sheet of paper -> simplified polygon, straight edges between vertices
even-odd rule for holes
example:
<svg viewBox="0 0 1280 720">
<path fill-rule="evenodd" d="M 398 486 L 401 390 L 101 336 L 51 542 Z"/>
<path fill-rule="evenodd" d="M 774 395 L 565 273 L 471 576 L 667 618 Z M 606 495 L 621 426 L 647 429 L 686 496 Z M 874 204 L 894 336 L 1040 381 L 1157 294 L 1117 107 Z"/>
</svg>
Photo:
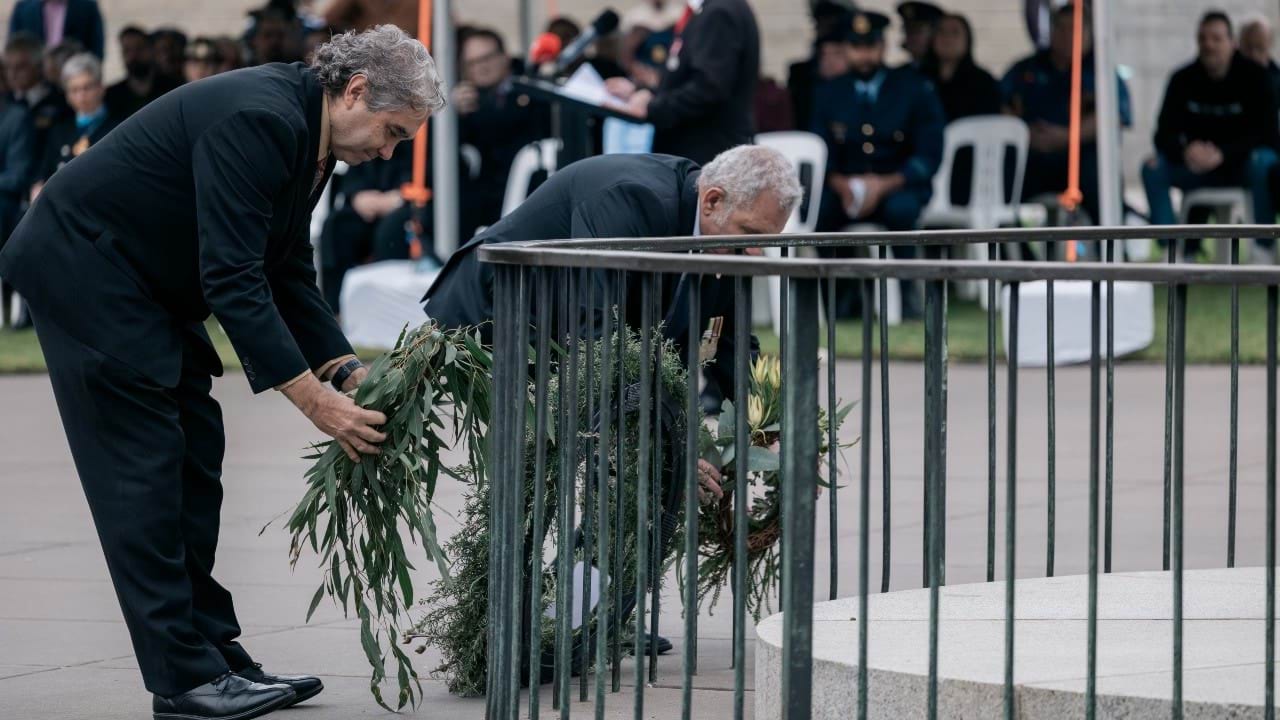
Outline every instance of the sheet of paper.
<svg viewBox="0 0 1280 720">
<path fill-rule="evenodd" d="M 570 77 L 560 89 L 566 95 L 585 102 L 606 107 L 620 107 L 624 104 L 607 91 L 604 80 L 590 63 L 583 63 Z"/>
</svg>

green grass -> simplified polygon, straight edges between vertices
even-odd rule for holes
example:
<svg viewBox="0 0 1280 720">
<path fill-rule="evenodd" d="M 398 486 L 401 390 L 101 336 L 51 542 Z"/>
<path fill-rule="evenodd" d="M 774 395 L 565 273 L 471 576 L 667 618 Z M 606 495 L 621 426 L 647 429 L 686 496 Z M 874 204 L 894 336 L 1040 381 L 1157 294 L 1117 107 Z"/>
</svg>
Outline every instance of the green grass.
<svg viewBox="0 0 1280 720">
<path fill-rule="evenodd" d="M 47 371 L 35 332 L 29 329 L 23 330 L 2 329 L 0 333 L 0 375 L 7 374 L 40 373 Z M 219 325 L 211 320 L 205 324 L 213 344 L 223 362 L 224 369 L 239 371 L 241 366 L 228 337 Z M 357 347 L 357 354 L 367 361 L 379 355 L 382 351 Z"/>
<path fill-rule="evenodd" d="M 1200 286 L 1189 289 L 1187 359 L 1195 363 L 1226 363 L 1230 357 L 1230 288 L 1215 286 Z M 951 360 L 963 362 L 985 361 L 987 314 L 977 304 L 951 299 L 948 316 L 948 352 Z M 1240 356 L 1243 363 L 1265 363 L 1265 306 L 1266 290 L 1260 286 L 1240 289 Z M 44 372 L 45 364 L 33 331 L 0 330 L 0 374 Z M 921 360 L 924 348 L 924 325 L 918 321 L 905 323 L 890 330 L 890 358 L 903 360 Z M 1148 348 L 1125 359 L 1144 362 L 1163 362 L 1165 355 L 1165 320 L 1167 293 L 1165 287 L 1155 287 L 1155 338 Z M 837 324 L 837 354 L 842 357 L 857 357 L 860 352 L 861 335 L 860 322 L 843 321 Z M 225 334 L 217 324 L 211 322 L 208 327 L 215 346 L 228 369 L 239 369 L 239 363 Z M 777 352 L 778 339 L 771 330 L 760 328 L 759 335 L 762 349 L 767 352 Z M 367 359 L 377 355 L 378 351 L 361 349 L 358 354 Z M 1002 338 L 997 333 L 997 351 L 1002 354 Z M 873 332 L 873 347 L 878 353 L 879 343 Z"/>
<path fill-rule="evenodd" d="M 1225 363 L 1230 361 L 1230 287 L 1198 286 L 1189 289 L 1187 311 L 1187 359 L 1194 363 Z M 987 313 L 975 303 L 952 299 L 948 306 L 948 355 L 951 360 L 965 362 L 985 361 L 987 349 Z M 1266 337 L 1266 290 L 1260 287 L 1240 288 L 1240 358 L 1242 363 L 1265 363 Z M 922 360 L 924 355 L 924 323 L 913 320 L 889 329 L 889 356 L 901 360 Z M 1155 289 L 1154 314 L 1155 338 L 1145 350 L 1125 358 L 1131 361 L 1163 363 L 1165 358 L 1167 289 L 1158 285 Z M 839 321 L 836 330 L 836 347 L 838 357 L 857 358 L 861 351 L 861 321 Z M 776 352 L 780 345 L 774 332 L 762 328 L 758 334 L 764 352 Z M 998 354 L 1003 357 L 1003 341 L 1001 330 L 997 325 L 996 345 Z M 873 352 L 879 353 L 878 331 L 873 331 Z M 820 340 L 825 345 L 825 329 Z"/>
</svg>

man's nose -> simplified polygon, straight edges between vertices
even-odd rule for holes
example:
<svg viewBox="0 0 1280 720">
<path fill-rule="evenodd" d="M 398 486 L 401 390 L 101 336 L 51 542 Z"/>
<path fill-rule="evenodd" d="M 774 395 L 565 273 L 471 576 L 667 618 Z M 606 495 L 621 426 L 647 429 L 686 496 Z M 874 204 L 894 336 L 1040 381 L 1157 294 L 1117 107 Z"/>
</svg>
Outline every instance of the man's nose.
<svg viewBox="0 0 1280 720">
<path fill-rule="evenodd" d="M 390 143 L 379 149 L 379 156 L 385 160 L 390 160 L 394 151 L 395 143 Z"/>
</svg>

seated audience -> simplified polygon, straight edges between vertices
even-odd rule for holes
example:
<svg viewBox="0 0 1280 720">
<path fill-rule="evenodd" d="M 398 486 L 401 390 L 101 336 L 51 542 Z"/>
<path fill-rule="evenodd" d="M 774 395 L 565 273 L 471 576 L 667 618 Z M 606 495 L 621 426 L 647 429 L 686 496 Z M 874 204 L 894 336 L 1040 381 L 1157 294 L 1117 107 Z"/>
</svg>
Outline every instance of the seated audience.
<svg viewBox="0 0 1280 720">
<path fill-rule="evenodd" d="M 829 152 L 826 182 L 819 215 L 819 231 L 837 231 L 854 222 L 877 223 L 893 231 L 913 230 L 932 193 L 932 178 L 941 163 L 944 122 L 940 103 L 929 81 L 912 66 L 886 68 L 883 32 L 889 21 L 886 16 L 872 12 L 856 12 L 848 23 L 847 48 L 851 72 L 818 87 L 811 130 L 825 138 Z M 837 311 L 850 316 L 859 305 L 850 283 L 846 283 L 837 298 Z M 919 316 L 919 302 L 908 283 L 903 283 L 903 315 L 913 317 Z M 914 247 L 894 247 L 895 257 L 913 257 Z M 831 249 L 830 256 L 847 256 L 845 248 Z"/>
<path fill-rule="evenodd" d="M 324 8 L 324 20 L 326 25 L 333 28 L 335 32 L 344 32 L 350 30 L 363 31 L 380 24 L 394 24 L 415 38 L 418 30 L 418 0 L 331 0 Z"/>
<path fill-rule="evenodd" d="M 156 67 L 154 38 L 137 26 L 126 26 L 118 35 L 126 77 L 106 90 L 106 103 L 113 115 L 121 122 L 155 99 L 177 86 L 177 81 L 160 74 Z"/>
<path fill-rule="evenodd" d="M 1271 51 L 1273 43 L 1273 33 L 1269 21 L 1258 15 L 1242 25 L 1239 36 L 1239 52 L 1245 57 L 1265 68 L 1271 83 L 1273 94 L 1280 104 L 1280 67 L 1271 56 Z"/>
<path fill-rule="evenodd" d="M 45 80 L 43 69 L 43 49 L 38 38 L 24 32 L 10 37 L 5 47 L 4 62 L 12 102 L 24 107 L 34 130 L 33 145 L 37 153 L 45 146 L 50 128 L 71 114 L 63 94 L 58 88 Z M 33 179 L 29 177 L 26 186 Z"/>
<path fill-rule="evenodd" d="M 820 11 L 815 8 L 815 38 L 811 57 L 804 61 L 792 64 L 788 71 L 787 89 L 791 99 L 793 118 L 797 128 L 806 129 L 812 125 L 812 114 L 815 94 L 819 85 L 846 74 L 850 69 L 845 43 L 847 14 L 841 12 L 836 14 L 833 22 L 816 15 Z"/>
<path fill-rule="evenodd" d="M 63 84 L 68 102 L 75 114 L 54 126 L 50 131 L 38 169 L 37 181 L 32 191 L 33 200 L 43 185 L 56 171 L 103 138 L 116 124 L 104 102 L 104 89 L 101 64 L 92 54 L 83 53 L 68 60 L 63 69 Z"/>
<path fill-rule="evenodd" d="M 53 48 L 67 40 L 73 40 L 100 59 L 104 57 L 104 25 L 97 0 L 64 0 L 60 2 L 47 2 L 43 0 L 19 0 L 13 8 L 9 24 L 9 36 L 27 32 L 40 40 L 45 47 Z"/>
<path fill-rule="evenodd" d="M 459 80 L 450 96 L 458 115 L 459 143 L 470 144 L 478 149 L 481 157 L 479 175 L 473 180 L 464 179 L 461 197 L 460 239 L 469 239 L 478 227 L 491 224 L 499 219 L 509 172 L 516 154 L 527 144 L 550 136 L 550 111 L 546 104 L 517 91 L 512 84 L 512 58 L 507 54 L 501 36 L 489 29 L 472 29 L 459 46 Z"/>
<path fill-rule="evenodd" d="M 84 47 L 77 41 L 73 39 L 66 39 L 54 47 L 45 51 L 43 62 L 43 71 L 46 83 L 62 89 L 62 68 L 66 61 L 72 57 L 85 51 Z"/>
<path fill-rule="evenodd" d="M 1005 111 L 1022 119 L 1029 127 L 1030 145 L 1023 187 L 1023 201 L 1045 194 L 1059 195 L 1067 189 L 1071 83 L 1074 24 L 1072 6 L 1066 5 L 1054 12 L 1049 47 L 1015 63 L 1002 80 L 1001 87 Z M 1086 22 L 1082 42 L 1084 52 L 1082 77 L 1080 183 L 1083 199 L 1082 207 L 1094 222 L 1099 219 L 1094 60 L 1091 49 L 1091 29 Z M 1127 87 L 1117 78 L 1119 99 L 1118 110 L 1123 126 L 1130 123 L 1130 106 Z"/>
<path fill-rule="evenodd" d="M 1154 138 L 1156 156 L 1143 165 L 1142 172 L 1153 224 L 1172 224 L 1176 219 L 1169 192 L 1172 186 L 1188 191 L 1204 187 L 1246 187 L 1251 192 L 1255 223 L 1272 224 L 1276 221 L 1267 180 L 1277 159 L 1278 134 L 1276 102 L 1265 69 L 1236 51 L 1229 18 L 1221 12 L 1211 11 L 1201 18 L 1197 33 L 1198 58 L 1175 72 L 1168 83 Z"/>
<path fill-rule="evenodd" d="M 407 258 L 409 254 L 406 229 L 409 208 L 401 196 L 401 186 L 412 177 L 413 142 L 398 144 L 390 160 L 379 158 L 351 168 L 334 186 L 334 209 L 326 219 L 320 238 L 321 284 L 325 298 L 335 314 L 340 313 L 340 295 L 345 274 L 352 268 L 369 261 Z"/>
<path fill-rule="evenodd" d="M 185 82 L 194 82 L 218 74 L 222 63 L 218 46 L 216 39 L 205 37 L 196 37 L 187 47 L 183 71 Z"/>
</svg>

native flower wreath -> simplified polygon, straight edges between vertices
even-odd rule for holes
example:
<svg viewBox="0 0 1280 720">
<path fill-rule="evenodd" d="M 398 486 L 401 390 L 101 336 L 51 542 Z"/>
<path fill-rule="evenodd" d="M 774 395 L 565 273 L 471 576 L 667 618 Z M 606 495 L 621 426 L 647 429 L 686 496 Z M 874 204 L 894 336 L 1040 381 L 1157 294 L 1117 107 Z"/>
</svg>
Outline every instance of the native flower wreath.
<svg viewBox="0 0 1280 720">
<path fill-rule="evenodd" d="M 782 415 L 782 386 L 780 360 L 775 356 L 762 355 L 752 364 L 749 383 L 748 416 L 747 478 L 736 479 L 736 413 L 732 402 L 725 401 L 715 428 L 703 426 L 701 440 L 701 457 L 721 470 L 723 495 L 702 505 L 699 521 L 699 552 L 701 556 L 698 568 L 697 595 L 700 609 L 706 599 L 714 608 L 722 591 L 732 580 L 735 551 L 734 492 L 748 492 L 746 607 L 756 620 L 767 610 L 781 585 L 782 573 L 779 545 L 782 533 L 780 457 L 778 453 Z M 818 418 L 819 470 L 825 465 L 828 448 L 828 418 L 825 408 L 820 408 Z M 837 433 L 855 403 L 839 406 L 837 401 L 835 420 Z M 819 486 L 827 486 L 835 480 L 837 471 L 827 467 L 827 480 L 819 479 Z M 856 441 L 839 447 L 851 447 Z"/>
</svg>

